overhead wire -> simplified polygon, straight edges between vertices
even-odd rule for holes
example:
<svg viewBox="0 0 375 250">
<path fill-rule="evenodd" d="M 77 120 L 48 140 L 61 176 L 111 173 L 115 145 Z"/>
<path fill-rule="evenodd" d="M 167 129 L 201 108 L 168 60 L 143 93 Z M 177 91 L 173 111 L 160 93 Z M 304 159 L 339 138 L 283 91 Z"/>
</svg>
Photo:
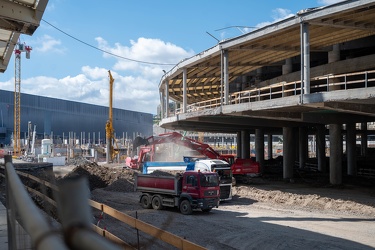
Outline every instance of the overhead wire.
<svg viewBox="0 0 375 250">
<path fill-rule="evenodd" d="M 44 22 L 60 32 L 73 39 L 85 45 L 102 52 L 122 59 L 130 61 L 144 64 L 157 65 L 171 65 L 173 66 L 177 64 L 165 63 L 160 63 L 143 61 L 130 58 L 121 56 L 105 50 L 99 48 L 95 46 L 81 40 L 71 35 L 57 27 L 53 25 L 47 21 L 43 19 L 41 20 L 44 21 Z"/>
</svg>

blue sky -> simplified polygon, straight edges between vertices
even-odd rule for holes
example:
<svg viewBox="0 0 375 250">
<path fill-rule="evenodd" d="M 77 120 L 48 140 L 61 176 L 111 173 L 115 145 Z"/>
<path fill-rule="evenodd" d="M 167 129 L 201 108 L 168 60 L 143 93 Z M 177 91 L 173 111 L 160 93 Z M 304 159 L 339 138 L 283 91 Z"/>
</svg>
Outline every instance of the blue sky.
<svg viewBox="0 0 375 250">
<path fill-rule="evenodd" d="M 236 26 L 260 27 L 287 17 L 303 9 L 332 4 L 341 1 L 335 0 L 265 0 L 261 1 L 241 0 L 228 1 L 224 0 L 156 1 L 152 0 L 102 1 L 88 1 L 50 0 L 40 25 L 33 36 L 21 35 L 20 42 L 32 47 L 31 60 L 22 55 L 21 92 L 31 94 L 106 106 L 109 102 L 108 70 L 110 69 L 115 80 L 113 107 L 155 114 L 159 100 L 158 86 L 164 70 L 168 70 L 181 60 L 199 53 L 216 45 L 217 41 L 205 32 L 208 32 L 220 40 L 237 36 L 250 30 L 226 27 Z M 0 76 L 0 89 L 14 91 L 14 56 L 12 56 L 7 71 Z M 108 55 L 99 50 L 107 51 L 123 57 L 154 64 L 140 63 Z"/>
</svg>

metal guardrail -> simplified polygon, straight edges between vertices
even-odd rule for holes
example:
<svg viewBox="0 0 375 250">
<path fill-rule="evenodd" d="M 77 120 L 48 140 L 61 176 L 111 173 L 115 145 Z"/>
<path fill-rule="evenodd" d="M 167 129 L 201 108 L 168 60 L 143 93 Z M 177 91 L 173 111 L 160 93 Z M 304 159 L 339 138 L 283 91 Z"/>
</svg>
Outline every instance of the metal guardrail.
<svg viewBox="0 0 375 250">
<path fill-rule="evenodd" d="M 371 86 L 375 86 L 375 70 L 359 72 L 345 74 L 331 75 L 326 75 L 315 77 L 310 79 L 310 93 L 326 92 L 335 91 L 334 88 L 340 88 L 340 90 L 345 90 L 359 88 L 366 88 Z M 289 96 L 297 95 L 301 95 L 301 81 L 285 82 L 280 82 L 269 86 L 231 93 L 229 97 L 229 104 L 234 104 L 245 103 L 282 98 Z M 187 106 L 186 113 L 202 110 L 214 108 L 221 106 L 221 98 L 217 98 L 195 103 Z M 175 115 L 182 113 L 182 109 L 175 109 Z"/>
<path fill-rule="evenodd" d="M 5 168 L 6 188 L 6 197 L 7 203 L 6 208 L 7 214 L 8 236 L 8 249 L 18 249 L 16 229 L 18 222 L 30 237 L 31 243 L 29 247 L 33 247 L 35 249 L 45 250 L 54 249 L 69 249 L 65 244 L 62 239 L 50 225 L 40 211 L 36 206 L 24 188 L 22 183 L 17 174 L 11 161 L 11 156 L 5 158 L 6 160 Z"/>
<path fill-rule="evenodd" d="M 8 248 L 13 250 L 18 249 L 29 249 L 46 250 L 55 249 L 59 250 L 70 249 L 104 249 L 117 250 L 121 248 L 97 234 L 91 227 L 91 215 L 87 201 L 89 196 L 88 186 L 85 179 L 81 179 L 65 183 L 59 188 L 57 206 L 59 210 L 59 216 L 62 227 L 58 228 L 52 227 L 38 207 L 37 207 L 24 187 L 13 165 L 11 156 L 5 156 L 6 201 L 8 236 Z M 20 245 L 20 239 L 16 238 L 21 236 L 16 231 L 16 227 L 22 227 L 30 240 L 26 247 Z"/>
<path fill-rule="evenodd" d="M 144 222 L 103 204 L 88 199 L 89 195 L 88 186 L 85 179 L 70 180 L 58 186 L 29 174 L 15 170 L 11 160 L 11 156 L 6 156 L 8 158 L 5 169 L 7 183 L 12 183 L 12 188 L 8 188 L 7 199 L 9 198 L 9 202 L 7 202 L 7 209 L 9 217 L 8 225 L 9 249 L 21 249 L 18 244 L 20 235 L 15 229 L 18 223 L 24 225 L 23 221 L 28 220 L 32 217 L 32 222 L 28 223 L 35 227 L 41 225 L 41 232 L 29 229 L 31 227 L 25 227 L 25 233 L 29 236 L 28 248 L 22 247 L 22 249 L 94 249 L 136 249 L 105 229 L 103 229 L 91 223 L 92 216 L 90 211 L 89 206 L 102 212 L 124 223 L 153 237 L 163 241 L 179 249 L 203 250 L 205 248 L 173 234 Z M 45 218 L 41 211 L 34 203 L 25 189 L 19 177 L 20 176 L 25 177 L 51 189 L 56 194 L 57 202 L 46 195 L 29 187 L 25 187 L 29 192 L 36 195 L 53 206 L 58 208 L 62 228 L 53 228 L 47 223 Z M 20 208 L 20 202 L 13 203 L 13 197 L 21 197 L 20 200 L 28 202 Z M 40 243 L 46 241 L 49 245 L 45 247 Z M 61 241 L 55 242 L 56 236 Z M 11 178 L 8 178 L 8 172 L 11 173 Z M 114 241 L 117 245 L 113 244 Z"/>
</svg>

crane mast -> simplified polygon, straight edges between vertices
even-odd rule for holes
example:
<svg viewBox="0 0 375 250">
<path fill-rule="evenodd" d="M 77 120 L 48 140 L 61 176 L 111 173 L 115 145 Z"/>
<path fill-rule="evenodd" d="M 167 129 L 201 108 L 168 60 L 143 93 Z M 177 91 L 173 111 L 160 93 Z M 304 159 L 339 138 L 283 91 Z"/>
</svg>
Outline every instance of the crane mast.
<svg viewBox="0 0 375 250">
<path fill-rule="evenodd" d="M 13 154 L 18 157 L 21 153 L 20 131 L 21 117 L 21 110 L 20 112 L 21 106 L 21 96 L 20 98 L 21 92 L 21 54 L 22 52 L 26 52 L 26 58 L 29 59 L 30 57 L 30 53 L 32 48 L 23 44 L 18 43 L 15 50 L 15 80 L 14 103 L 14 123 L 13 146 Z"/>
<path fill-rule="evenodd" d="M 114 79 L 110 71 L 108 71 L 109 75 L 109 115 L 108 120 L 106 124 L 106 152 L 107 150 L 106 157 L 106 162 L 108 163 L 112 162 L 114 155 L 114 150 L 112 141 L 114 136 L 113 137 L 114 132 L 113 125 L 113 114 L 112 110 L 113 94 L 113 87 Z"/>
</svg>

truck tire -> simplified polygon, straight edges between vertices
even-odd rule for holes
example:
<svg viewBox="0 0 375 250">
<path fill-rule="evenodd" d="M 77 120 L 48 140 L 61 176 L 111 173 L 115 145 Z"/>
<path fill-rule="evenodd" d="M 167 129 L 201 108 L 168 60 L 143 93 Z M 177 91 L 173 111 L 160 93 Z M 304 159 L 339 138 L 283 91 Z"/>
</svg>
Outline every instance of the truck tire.
<svg viewBox="0 0 375 250">
<path fill-rule="evenodd" d="M 152 208 L 156 210 L 160 210 L 164 208 L 163 204 L 162 206 L 162 201 L 161 197 L 157 195 L 158 196 L 153 196 L 152 201 Z"/>
<path fill-rule="evenodd" d="M 150 198 L 148 195 L 143 195 L 140 200 L 140 201 L 142 208 L 146 209 L 150 209 L 152 206 Z"/>
<path fill-rule="evenodd" d="M 185 215 L 189 215 L 192 214 L 192 210 L 191 205 L 189 201 L 190 200 L 183 200 L 180 205 L 180 212 Z"/>
</svg>

